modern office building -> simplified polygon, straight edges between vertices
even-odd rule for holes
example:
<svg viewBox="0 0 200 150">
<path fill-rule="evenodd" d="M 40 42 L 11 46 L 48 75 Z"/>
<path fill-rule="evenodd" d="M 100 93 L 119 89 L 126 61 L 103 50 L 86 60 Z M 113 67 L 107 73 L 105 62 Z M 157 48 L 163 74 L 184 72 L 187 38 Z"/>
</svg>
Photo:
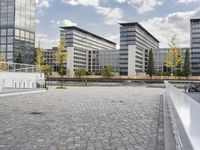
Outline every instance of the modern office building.
<svg viewBox="0 0 200 150">
<path fill-rule="evenodd" d="M 97 74 L 101 72 L 101 70 L 107 66 L 109 66 L 111 65 L 113 70 L 115 73 L 115 75 L 119 75 L 119 50 L 113 49 L 115 50 L 93 50 L 88 52 L 88 72 L 91 73 L 95 73 Z"/>
<path fill-rule="evenodd" d="M 59 68 L 58 70 L 58 65 L 54 62 L 56 62 L 56 57 L 55 57 L 58 51 L 58 48 L 56 47 L 51 48 L 53 49 L 45 49 L 44 52 L 45 62 L 43 62 L 47 65 L 51 66 L 53 72 L 58 72 Z"/>
<path fill-rule="evenodd" d="M 167 55 L 169 52 L 169 48 L 161 48 L 157 49 L 154 49 L 153 54 L 154 52 L 154 60 L 155 68 L 156 72 L 170 72 L 170 69 L 165 66 L 165 62 Z M 185 55 L 187 48 L 190 52 L 190 48 L 188 47 L 184 47 L 186 48 L 181 48 L 182 54 L 182 64 L 181 68 L 183 68 L 185 57 Z"/>
<path fill-rule="evenodd" d="M 67 68 L 69 71 L 71 76 L 74 76 L 74 71 L 82 67 L 86 68 L 90 73 L 97 73 L 103 67 L 102 63 L 108 65 L 109 63 L 104 60 L 103 61 L 100 57 L 104 55 L 109 54 L 109 55 L 105 57 L 111 56 L 110 53 L 114 52 L 113 57 L 114 57 L 117 52 L 116 52 L 112 50 L 116 50 L 116 43 L 113 42 L 101 37 L 89 32 L 74 26 L 70 26 L 65 27 L 61 27 L 61 32 L 60 36 L 65 38 L 65 47 L 67 51 L 68 55 L 67 64 Z M 116 66 L 115 61 L 114 64 L 110 64 L 111 65 Z"/>
<path fill-rule="evenodd" d="M 150 49 L 158 49 L 159 47 L 159 41 L 153 36 L 137 22 L 132 22 L 134 23 L 120 23 L 120 71 L 120 75 L 127 76 L 145 75 L 145 71 L 148 59 L 148 54 Z"/>
<path fill-rule="evenodd" d="M 27 63 L 30 64 L 34 62 L 35 46 L 35 14 L 36 4 L 35 0 L 0 0 L 0 53 L 2 53 L 5 57 L 7 61 L 11 62 L 15 62 L 20 52 L 22 57 L 23 63 Z"/>
<path fill-rule="evenodd" d="M 190 25 L 191 35 L 191 65 L 192 75 L 197 76 L 199 76 L 200 74 L 200 18 L 196 19 L 191 19 L 190 21 L 191 27 Z"/>
</svg>

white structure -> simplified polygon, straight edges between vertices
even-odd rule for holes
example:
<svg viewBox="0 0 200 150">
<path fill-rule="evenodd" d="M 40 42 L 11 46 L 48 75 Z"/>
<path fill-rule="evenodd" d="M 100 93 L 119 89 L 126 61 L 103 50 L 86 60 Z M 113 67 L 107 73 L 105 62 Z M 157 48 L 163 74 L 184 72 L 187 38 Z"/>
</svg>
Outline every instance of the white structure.
<svg viewBox="0 0 200 150">
<path fill-rule="evenodd" d="M 125 76 L 129 76 L 144 75 L 146 74 L 148 58 L 149 53 L 150 49 L 158 49 L 159 47 L 159 41 L 137 22 L 132 22 L 134 23 L 120 23 L 120 75 Z"/>
<path fill-rule="evenodd" d="M 43 88 L 45 83 L 45 81 L 44 74 L 35 71 L 35 66 L 33 65 L 20 64 L 12 63 L 0 62 L 0 67 L 2 64 L 6 65 L 6 68 L 8 69 L 1 70 L 1 67 L 0 70 L 0 92 L 2 92 L 4 88 L 15 88 L 26 89 Z"/>
<path fill-rule="evenodd" d="M 128 75 L 129 77 L 134 76 L 136 76 L 136 74 L 135 61 L 132 60 L 136 57 L 136 45 L 129 45 L 128 48 Z"/>
<path fill-rule="evenodd" d="M 38 73 L 32 73 L 16 72 L 0 72 L 1 87 L 6 88 L 19 88 L 23 89 L 32 88 L 39 88 L 43 86 L 44 84 L 44 74 Z"/>
<path fill-rule="evenodd" d="M 200 128 L 200 122 L 199 118 L 200 114 L 200 104 L 182 92 L 171 84 L 169 82 L 165 81 L 166 90 L 165 91 L 164 97 L 168 104 L 170 113 L 171 120 L 174 132 L 176 142 L 177 150 L 199 150 L 200 146 L 200 131 L 199 126 Z"/>
<path fill-rule="evenodd" d="M 98 62 L 99 63 L 99 59 L 98 61 L 95 53 L 93 56 L 93 52 L 96 53 L 96 51 L 102 51 L 106 53 L 106 51 L 110 51 L 111 52 L 116 49 L 116 43 L 113 42 L 94 34 L 74 26 L 69 26 L 65 27 L 61 27 L 61 29 L 60 36 L 65 38 L 65 47 L 67 51 L 68 54 L 67 67 L 68 72 L 69 70 L 70 76 L 74 76 L 74 72 L 78 69 L 82 67 L 86 68 L 88 72 L 93 73 L 97 73 L 101 67 L 101 65 L 100 64 L 93 63 L 93 60 L 91 60 L 92 56 L 94 58 L 94 62 Z M 100 57 L 103 55 L 99 56 L 101 55 L 97 56 Z M 116 53 L 115 51 L 114 54 Z"/>
</svg>

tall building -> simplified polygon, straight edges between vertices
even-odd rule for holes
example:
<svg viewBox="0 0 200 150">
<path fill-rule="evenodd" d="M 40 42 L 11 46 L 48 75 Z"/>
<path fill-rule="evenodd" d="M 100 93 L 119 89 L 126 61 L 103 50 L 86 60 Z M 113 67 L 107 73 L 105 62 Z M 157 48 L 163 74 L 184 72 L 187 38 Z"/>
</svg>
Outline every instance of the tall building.
<svg viewBox="0 0 200 150">
<path fill-rule="evenodd" d="M 191 32 L 191 67 L 192 75 L 197 76 L 195 75 L 200 75 L 200 18 L 196 19 L 192 19 L 190 20 L 191 28 L 190 26 Z"/>
<path fill-rule="evenodd" d="M 132 22 L 134 23 L 121 23 L 120 32 L 120 75 L 130 76 L 143 75 L 145 74 L 145 69 L 148 67 L 145 67 L 147 64 L 148 53 L 150 49 L 158 49 L 159 47 L 159 41 L 153 36 L 137 22 Z"/>
<path fill-rule="evenodd" d="M 74 76 L 74 71 L 82 67 L 86 68 L 90 73 L 95 73 L 99 72 L 99 68 L 102 68 L 99 61 L 101 59 L 100 57 L 106 53 L 110 53 L 114 50 L 116 50 L 116 43 L 113 42 L 94 34 L 74 26 L 70 26 L 65 27 L 61 27 L 61 32 L 60 36 L 65 38 L 65 47 L 68 53 L 67 68 L 70 73 L 71 76 Z M 108 63 L 105 62 L 106 60 L 100 63 L 108 64 Z M 110 64 L 114 66 L 116 64 Z M 114 54 L 113 57 L 115 56 L 118 57 Z M 110 52 L 105 52 L 108 51 Z"/>
<path fill-rule="evenodd" d="M 23 63 L 27 63 L 30 64 L 34 62 L 35 44 L 35 14 L 36 4 L 35 0 L 0 0 L 0 54 L 1 52 L 8 62 L 15 62 L 17 57 L 21 54 L 23 62 Z"/>
<path fill-rule="evenodd" d="M 153 53 L 154 55 L 154 60 L 155 68 L 156 72 L 170 72 L 170 69 L 165 66 L 165 60 L 169 51 L 169 48 L 160 48 L 158 49 L 154 49 Z M 185 55 L 187 48 L 190 52 L 190 48 L 188 47 L 184 47 L 186 48 L 181 48 L 182 56 L 182 64 L 181 68 L 183 68 L 185 57 Z"/>
</svg>

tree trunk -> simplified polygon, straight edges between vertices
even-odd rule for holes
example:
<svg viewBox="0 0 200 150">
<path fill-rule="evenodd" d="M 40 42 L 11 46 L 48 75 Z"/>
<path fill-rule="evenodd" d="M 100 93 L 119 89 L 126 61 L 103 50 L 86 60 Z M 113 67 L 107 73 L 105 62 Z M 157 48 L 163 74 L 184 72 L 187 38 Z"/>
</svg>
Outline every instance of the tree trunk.
<svg viewBox="0 0 200 150">
<path fill-rule="evenodd" d="M 63 75 L 61 75 L 61 88 L 63 88 Z"/>
</svg>

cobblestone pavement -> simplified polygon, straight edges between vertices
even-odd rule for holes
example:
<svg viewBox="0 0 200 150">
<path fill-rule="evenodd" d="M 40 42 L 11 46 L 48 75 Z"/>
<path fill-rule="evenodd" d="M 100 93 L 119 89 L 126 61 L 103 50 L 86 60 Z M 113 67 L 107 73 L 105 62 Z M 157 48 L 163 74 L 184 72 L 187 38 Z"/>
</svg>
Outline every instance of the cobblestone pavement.
<svg viewBox="0 0 200 150">
<path fill-rule="evenodd" d="M 152 150 L 163 150 L 164 141 L 163 136 L 163 117 L 162 102 L 159 98 L 163 91 L 162 89 L 139 87 L 69 87 L 68 89 L 62 90 L 51 89 L 46 93 L 40 93 L 36 95 L 32 94 L 12 97 L 8 97 L 0 98 L 0 150 L 69 150 Z"/>
</svg>

